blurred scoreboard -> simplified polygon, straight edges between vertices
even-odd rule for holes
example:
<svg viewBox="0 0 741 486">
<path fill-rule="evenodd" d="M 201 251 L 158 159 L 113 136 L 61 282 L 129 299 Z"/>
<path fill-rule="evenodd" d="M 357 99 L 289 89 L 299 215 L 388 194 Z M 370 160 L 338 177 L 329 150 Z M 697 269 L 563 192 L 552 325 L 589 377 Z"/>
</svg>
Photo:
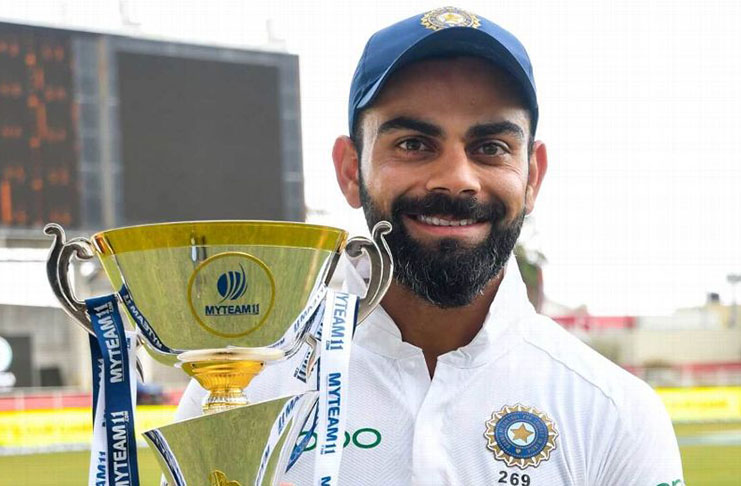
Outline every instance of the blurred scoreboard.
<svg viewBox="0 0 741 486">
<path fill-rule="evenodd" d="M 287 54 L 165 42 L 131 37 L 0 23 L 0 230 L 31 230 L 53 221 L 73 229 L 90 230 L 161 221 L 217 219 L 304 220 L 304 211 L 297 56 Z"/>
<path fill-rule="evenodd" d="M 46 32 L 31 36 L 29 31 L 0 28 L 0 223 L 4 226 L 23 226 L 39 225 L 46 221 L 58 221 L 65 225 L 80 225 L 78 177 L 75 109 L 72 101 L 73 85 L 69 37 Z"/>
</svg>

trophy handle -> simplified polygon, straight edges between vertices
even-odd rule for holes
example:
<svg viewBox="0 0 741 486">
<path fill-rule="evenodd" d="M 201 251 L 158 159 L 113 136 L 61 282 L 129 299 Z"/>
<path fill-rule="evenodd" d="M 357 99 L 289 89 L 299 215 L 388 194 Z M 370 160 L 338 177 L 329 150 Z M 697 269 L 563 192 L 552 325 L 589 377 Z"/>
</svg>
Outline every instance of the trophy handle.
<svg viewBox="0 0 741 486">
<path fill-rule="evenodd" d="M 392 231 L 392 225 L 387 221 L 380 221 L 372 228 L 372 240 L 364 237 L 354 237 L 347 241 L 346 251 L 349 256 L 354 258 L 361 256 L 363 252 L 370 258 L 371 266 L 370 279 L 366 296 L 358 300 L 358 324 L 364 320 L 380 302 L 390 285 L 393 272 L 393 264 L 390 250 L 384 236 Z"/>
<path fill-rule="evenodd" d="M 86 309 L 85 303 L 77 298 L 69 281 L 69 268 L 72 258 L 75 257 L 80 260 L 90 260 L 94 255 L 92 243 L 88 239 L 79 237 L 67 241 L 65 233 L 62 227 L 55 223 L 48 223 L 43 230 L 45 234 L 54 237 L 46 267 L 48 280 L 57 299 L 66 313 L 78 324 L 91 335 L 96 336 Z M 137 356 L 136 367 L 138 375 L 143 379 L 143 367 Z M 137 346 L 141 344 L 141 336 L 137 333 Z"/>
<path fill-rule="evenodd" d="M 43 231 L 46 235 L 53 236 L 54 240 L 47 261 L 47 277 L 57 299 L 62 306 L 63 310 L 91 335 L 95 335 L 90 319 L 86 312 L 85 304 L 77 298 L 69 282 L 69 266 L 73 257 L 82 260 L 90 260 L 94 255 L 91 242 L 84 238 L 74 238 L 68 241 L 62 227 L 54 222 L 45 226 Z"/>
</svg>

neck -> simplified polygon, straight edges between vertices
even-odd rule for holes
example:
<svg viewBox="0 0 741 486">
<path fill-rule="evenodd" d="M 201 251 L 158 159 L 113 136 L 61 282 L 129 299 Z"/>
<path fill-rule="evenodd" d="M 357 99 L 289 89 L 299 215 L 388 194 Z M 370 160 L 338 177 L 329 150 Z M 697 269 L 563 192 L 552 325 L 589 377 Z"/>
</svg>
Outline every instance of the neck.
<svg viewBox="0 0 741 486">
<path fill-rule="evenodd" d="M 422 349 L 430 375 L 433 377 L 437 358 L 441 355 L 459 348 L 470 343 L 482 327 L 502 279 L 503 271 L 489 282 L 481 293 L 470 304 L 460 307 L 444 309 L 431 304 L 413 293 L 407 288 L 393 281 L 382 301 L 383 308 L 395 322 L 401 333 L 403 340 Z"/>
</svg>

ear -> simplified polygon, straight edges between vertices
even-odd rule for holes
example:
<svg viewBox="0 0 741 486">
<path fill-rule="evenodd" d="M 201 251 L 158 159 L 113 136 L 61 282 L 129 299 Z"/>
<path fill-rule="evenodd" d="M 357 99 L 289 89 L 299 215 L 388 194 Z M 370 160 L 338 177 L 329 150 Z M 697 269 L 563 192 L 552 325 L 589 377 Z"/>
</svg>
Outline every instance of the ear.
<svg viewBox="0 0 741 486">
<path fill-rule="evenodd" d="M 525 202 L 526 206 L 526 213 L 529 214 L 533 211 L 538 193 L 542 182 L 546 173 L 548 164 L 547 159 L 547 153 L 545 144 L 541 141 L 535 141 L 533 147 L 529 162 L 529 168 Z"/>
<path fill-rule="evenodd" d="M 341 136 L 336 139 L 333 149 L 332 155 L 338 183 L 349 205 L 354 208 L 360 208 L 361 204 L 359 192 L 359 165 L 358 154 L 354 144 L 350 138 L 346 136 Z"/>
</svg>

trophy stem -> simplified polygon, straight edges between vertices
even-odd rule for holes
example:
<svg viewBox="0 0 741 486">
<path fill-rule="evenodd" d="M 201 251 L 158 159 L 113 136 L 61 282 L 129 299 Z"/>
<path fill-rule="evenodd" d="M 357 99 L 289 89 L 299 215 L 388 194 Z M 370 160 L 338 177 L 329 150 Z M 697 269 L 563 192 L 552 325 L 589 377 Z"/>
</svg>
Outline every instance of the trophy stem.
<svg viewBox="0 0 741 486">
<path fill-rule="evenodd" d="M 202 405 L 204 414 L 213 413 L 230 409 L 247 404 L 248 402 L 243 390 L 264 367 L 264 362 L 244 361 L 240 362 L 230 361 L 208 361 L 206 362 L 190 362 L 182 363 L 183 370 L 198 381 L 201 386 L 209 392 Z"/>
<path fill-rule="evenodd" d="M 178 356 L 182 369 L 189 375 L 196 379 L 201 386 L 209 392 L 202 405 L 204 415 L 231 409 L 249 404 L 243 392 L 255 376 L 261 372 L 267 361 L 273 361 L 284 356 L 282 351 L 263 348 L 230 348 L 232 349 L 190 351 L 182 353 Z"/>
</svg>

